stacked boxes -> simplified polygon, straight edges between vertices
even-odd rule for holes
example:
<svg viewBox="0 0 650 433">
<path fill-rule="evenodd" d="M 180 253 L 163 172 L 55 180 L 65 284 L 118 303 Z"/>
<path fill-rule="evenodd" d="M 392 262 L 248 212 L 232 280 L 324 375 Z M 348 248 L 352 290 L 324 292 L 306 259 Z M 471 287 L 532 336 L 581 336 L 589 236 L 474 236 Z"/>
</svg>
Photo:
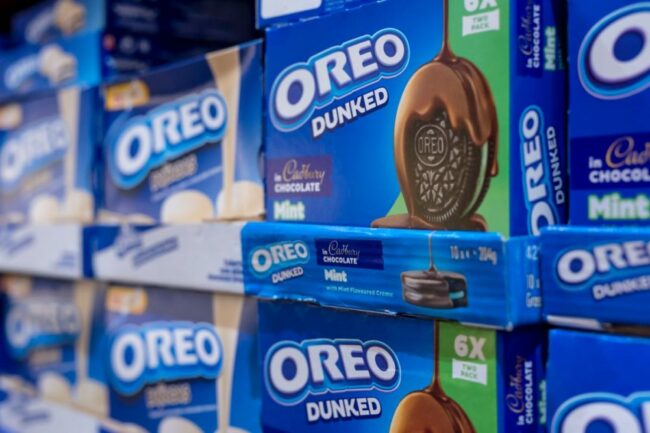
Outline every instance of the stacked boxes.
<svg viewBox="0 0 650 433">
<path fill-rule="evenodd" d="M 257 41 L 210 54 L 141 76 L 130 81 L 112 83 L 104 88 L 105 113 L 102 152 L 104 173 L 100 176 L 103 199 L 99 215 L 104 221 L 161 222 L 197 222 L 216 219 L 254 218 L 263 215 L 263 189 L 260 165 L 262 101 L 261 74 L 261 43 Z"/>
<path fill-rule="evenodd" d="M 407 8 L 399 1 L 388 0 L 288 25 L 272 27 L 266 30 L 266 85 L 267 207 L 270 220 L 380 227 L 494 231 L 509 235 L 538 234 L 542 227 L 564 222 L 566 204 L 564 67 L 561 44 L 562 5 L 560 1 L 501 2 L 412 1 Z"/>
<path fill-rule="evenodd" d="M 646 225 L 650 218 L 648 195 L 650 161 L 647 113 L 650 101 L 649 80 L 650 7 L 647 2 L 627 0 L 585 3 L 569 1 L 569 75 L 570 105 L 569 125 L 571 172 L 571 224 L 597 227 L 570 227 L 549 229 L 542 237 L 542 267 L 545 316 L 552 323 L 566 326 L 613 331 L 619 335 L 558 330 L 551 330 L 548 371 L 548 419 L 550 433 L 623 432 L 641 433 L 648 430 L 648 399 L 647 362 L 650 356 L 649 321 L 646 307 L 650 285 L 650 232 L 644 228 L 619 227 Z M 631 333 L 640 335 L 636 337 L 624 336 Z"/>
</svg>

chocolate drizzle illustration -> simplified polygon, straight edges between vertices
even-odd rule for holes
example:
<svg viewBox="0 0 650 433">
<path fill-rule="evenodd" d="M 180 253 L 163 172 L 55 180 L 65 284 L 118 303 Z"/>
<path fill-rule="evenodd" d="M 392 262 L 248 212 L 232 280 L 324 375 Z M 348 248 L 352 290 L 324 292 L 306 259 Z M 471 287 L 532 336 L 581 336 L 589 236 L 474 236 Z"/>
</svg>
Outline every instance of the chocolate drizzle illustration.
<svg viewBox="0 0 650 433">
<path fill-rule="evenodd" d="M 439 349 L 440 341 L 439 330 L 440 324 L 436 321 L 434 325 L 434 372 L 432 384 L 423 390 L 408 394 L 399 404 L 393 416 L 389 433 L 476 433 L 474 426 L 464 410 L 458 403 L 445 394 L 441 384 L 439 369 L 440 360 Z"/>
<path fill-rule="evenodd" d="M 491 178 L 498 174 L 497 156 L 498 128 L 497 114 L 492 94 L 486 79 L 480 70 L 468 60 L 457 56 L 451 51 L 448 32 L 449 0 L 445 0 L 443 14 L 443 41 L 441 51 L 433 60 L 416 71 L 404 90 L 396 117 L 394 132 L 394 156 L 401 188 L 409 215 L 395 215 L 382 218 L 373 222 L 373 227 L 387 227 L 433 229 L 487 230 L 487 224 L 481 216 L 475 214 L 487 193 Z"/>
<path fill-rule="evenodd" d="M 465 277 L 460 274 L 449 272 L 441 272 L 436 269 L 433 256 L 433 248 L 432 244 L 433 232 L 428 237 L 428 242 L 430 266 L 428 270 L 408 271 L 402 273 L 401 277 L 404 300 L 409 303 L 424 307 L 442 309 L 448 309 L 462 307 L 468 306 L 467 295 L 467 285 Z"/>
</svg>

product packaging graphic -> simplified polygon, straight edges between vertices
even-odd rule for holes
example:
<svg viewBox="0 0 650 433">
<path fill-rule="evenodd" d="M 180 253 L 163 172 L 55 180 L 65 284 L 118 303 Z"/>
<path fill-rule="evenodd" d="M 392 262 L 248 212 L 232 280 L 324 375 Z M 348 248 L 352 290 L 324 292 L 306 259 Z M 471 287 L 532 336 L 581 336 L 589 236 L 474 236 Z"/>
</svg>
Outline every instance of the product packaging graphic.
<svg viewBox="0 0 650 433">
<path fill-rule="evenodd" d="M 118 226 L 106 225 L 98 225 L 87 229 L 84 241 L 84 255 L 88 260 L 85 275 L 105 281 L 118 281 L 130 284 L 142 284 L 189 289 L 244 294 L 241 240 L 242 223 L 210 223 L 208 224 L 189 224 L 142 226 L 122 225 Z"/>
<path fill-rule="evenodd" d="M 89 346 L 92 322 L 96 312 L 95 299 L 100 296 L 101 290 L 90 282 L 78 282 L 14 276 L 5 276 L 0 281 L 0 285 L 5 302 L 2 318 L 3 338 L 11 360 L 14 364 L 12 370 L 21 379 L 25 387 L 36 390 L 41 397 L 66 405 L 73 405 L 86 409 L 86 393 L 92 383 L 88 378 Z"/>
<path fill-rule="evenodd" d="M 650 127 L 643 113 L 650 103 L 650 28 L 647 24 L 650 13 L 650 5 L 647 1 L 614 0 L 595 2 L 588 8 L 578 2 L 569 2 L 570 107 L 569 126 L 571 163 L 571 198 L 570 221 L 576 225 L 628 225 L 649 224 L 650 217 Z"/>
<path fill-rule="evenodd" d="M 261 170 L 261 121 L 262 115 L 261 42 L 255 42 L 216 52 L 141 76 L 131 81 L 115 83 L 104 87 L 106 130 L 102 153 L 104 158 L 103 192 L 104 200 L 99 217 L 105 221 L 183 223 L 217 219 L 225 220 L 260 217 L 264 211 L 264 198 Z"/>
<path fill-rule="evenodd" d="M 0 98 L 14 97 L 16 95 L 73 85 L 88 87 L 98 85 L 102 80 L 102 67 L 103 55 L 99 33 L 87 33 L 64 39 L 60 39 L 44 45 L 26 44 L 2 53 L 0 60 Z"/>
<path fill-rule="evenodd" d="M 645 338 L 586 333 L 560 330 L 552 330 L 550 336 L 547 390 L 548 394 L 548 420 L 551 433 L 642 433 L 648 430 L 648 406 L 650 399 L 650 378 L 647 373 L 647 361 L 650 356 L 650 340 Z"/>
<path fill-rule="evenodd" d="M 555 0 L 508 1 L 412 1 L 406 9 L 400 0 L 391 0 L 363 5 L 344 12 L 266 30 L 266 122 L 268 214 L 271 220 L 381 227 L 493 231 L 508 235 L 538 234 L 541 227 L 565 221 L 565 91 L 562 48 L 563 2 Z"/>
<path fill-rule="evenodd" d="M 90 368 L 90 376 L 105 384 L 107 411 L 116 423 L 125 423 L 123 431 L 156 433 L 247 432 L 251 433 L 260 431 L 260 405 L 257 350 L 257 316 L 255 300 L 235 295 L 216 295 L 198 292 L 157 288 L 137 288 L 112 286 L 107 289 L 104 320 L 93 335 L 94 358 Z"/>
<path fill-rule="evenodd" d="M 539 411 L 543 371 L 544 334 L 541 330 L 523 329 L 511 333 L 463 326 L 452 323 L 349 312 L 294 303 L 263 303 L 259 304 L 260 338 L 263 378 L 262 422 L 264 431 L 273 433 L 310 431 L 319 432 L 444 432 L 467 433 L 544 432 Z"/>
<path fill-rule="evenodd" d="M 0 105 L 0 221 L 7 223 L 91 222 L 94 216 L 95 204 L 93 189 L 93 171 L 97 148 L 98 123 L 101 115 L 98 88 L 69 87 L 64 89 L 17 100 Z"/>
<path fill-rule="evenodd" d="M 352 8 L 366 3 L 378 1 L 376 0 L 294 0 L 290 1 L 278 0 L 257 0 L 257 24 L 260 28 L 269 26 L 275 24 L 280 24 L 324 15 L 342 10 Z"/>
<path fill-rule="evenodd" d="M 646 307 L 650 301 L 650 229 L 618 228 L 548 228 L 542 235 L 541 258 L 541 274 L 544 293 L 544 313 L 547 319 L 553 323 L 587 327 L 598 327 L 602 325 L 650 325 L 650 318 Z"/>
<path fill-rule="evenodd" d="M 439 318 L 509 329 L 517 325 L 537 323 L 541 320 L 541 294 L 539 288 L 536 237 L 519 237 L 505 241 L 501 236 L 491 233 L 431 232 L 412 230 L 349 228 L 326 226 L 260 223 L 248 223 L 242 233 L 245 292 L 265 298 L 281 298 L 316 302 L 320 304 L 372 311 L 398 313 Z"/>
</svg>

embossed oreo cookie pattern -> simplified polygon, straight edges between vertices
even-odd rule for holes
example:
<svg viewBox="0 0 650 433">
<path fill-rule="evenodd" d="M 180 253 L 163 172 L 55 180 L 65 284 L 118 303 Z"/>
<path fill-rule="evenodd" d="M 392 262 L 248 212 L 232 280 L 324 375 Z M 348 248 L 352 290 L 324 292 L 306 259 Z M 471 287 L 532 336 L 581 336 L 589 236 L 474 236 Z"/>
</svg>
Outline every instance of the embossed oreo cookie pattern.
<svg viewBox="0 0 650 433">
<path fill-rule="evenodd" d="M 565 221 L 565 87 L 561 45 L 564 16 L 560 0 L 509 1 L 505 0 L 451 1 L 447 10 L 443 1 L 414 1 L 405 9 L 399 1 L 388 0 L 302 22 L 267 29 L 266 52 L 266 91 L 267 215 L 271 220 L 330 224 L 495 231 L 508 235 L 537 234 L 542 227 Z"/>
<path fill-rule="evenodd" d="M 650 3 L 641 1 L 616 0 L 605 2 L 595 2 L 589 9 L 576 2 L 569 2 L 570 108 L 569 122 L 571 173 L 571 198 L 570 223 L 578 225 L 634 225 L 650 223 L 650 128 L 642 109 L 650 104 Z"/>
</svg>

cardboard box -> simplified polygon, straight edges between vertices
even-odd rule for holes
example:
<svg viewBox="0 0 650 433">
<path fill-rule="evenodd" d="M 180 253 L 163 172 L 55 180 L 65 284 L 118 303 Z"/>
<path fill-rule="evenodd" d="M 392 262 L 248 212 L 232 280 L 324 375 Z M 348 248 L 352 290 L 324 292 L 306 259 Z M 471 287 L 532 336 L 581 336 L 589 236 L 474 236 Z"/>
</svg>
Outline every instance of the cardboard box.
<svg viewBox="0 0 650 433">
<path fill-rule="evenodd" d="M 544 432 L 540 412 L 542 382 L 544 377 L 544 334 L 541 330 L 523 329 L 510 333 L 464 326 L 452 323 L 349 312 L 294 303 L 264 302 L 259 304 L 261 356 L 264 364 L 262 423 L 265 432 L 295 432 L 302 431 L 331 432 L 400 432 L 423 431 L 500 433 L 515 432 Z"/>
<path fill-rule="evenodd" d="M 650 230 L 629 228 L 590 228 L 560 227 L 549 229 L 542 234 L 541 259 L 541 272 L 543 293 L 544 314 L 548 320 L 556 324 L 595 328 L 612 325 L 650 325 L 650 318 L 645 307 L 650 300 Z"/>
<path fill-rule="evenodd" d="M 538 323 L 541 319 L 541 295 L 539 283 L 536 238 L 523 237 L 506 240 L 493 233 L 431 232 L 416 230 L 373 229 L 291 224 L 248 223 L 242 233 L 245 292 L 264 298 L 304 300 L 328 306 L 431 317 L 509 329 L 519 325 Z"/>
<path fill-rule="evenodd" d="M 266 85 L 267 207 L 269 220 L 360 226 L 493 231 L 508 235 L 538 234 L 541 227 L 565 222 L 565 85 L 562 43 L 564 18 L 562 2 L 553 0 L 460 2 L 448 1 L 413 1 L 406 8 L 400 0 L 373 2 L 344 12 L 266 29 Z"/>
<path fill-rule="evenodd" d="M 102 149 L 104 172 L 101 181 L 103 200 L 99 216 L 104 221 L 184 223 L 218 219 L 259 218 L 264 212 L 264 191 L 260 165 L 262 141 L 261 123 L 262 115 L 261 42 L 255 42 L 215 52 L 143 75 L 130 81 L 112 83 L 104 87 L 104 118 L 105 136 Z"/>
<path fill-rule="evenodd" d="M 95 214 L 94 173 L 96 161 L 99 122 L 101 118 L 99 92 L 97 88 L 69 87 L 68 88 L 23 98 L 0 104 L 0 222 L 13 223 L 92 222 Z"/>
<path fill-rule="evenodd" d="M 650 186 L 650 129 L 645 114 L 650 103 L 650 57 L 648 40 L 650 31 L 646 25 L 650 7 L 646 2 L 627 0 L 617 0 L 605 2 L 596 2 L 588 8 L 578 2 L 569 2 L 570 108 L 569 122 L 571 173 L 571 199 L 570 220 L 573 225 L 644 225 L 650 223 L 650 198 L 647 191 Z"/>
<path fill-rule="evenodd" d="M 4 332 L 2 336 L 9 355 L 10 372 L 14 373 L 23 390 L 30 390 L 41 397 L 60 404 L 94 411 L 88 404 L 86 391 L 93 385 L 88 379 L 88 363 L 90 355 L 90 339 L 94 322 L 99 311 L 96 307 L 98 299 L 102 299 L 101 289 L 92 282 L 84 281 L 75 282 L 59 280 L 18 276 L 4 276 L 0 282 L 0 287 L 5 303 L 2 318 Z"/>
<path fill-rule="evenodd" d="M 95 334 L 93 359 L 89 368 L 91 377 L 104 384 L 110 418 L 134 432 L 202 432 L 229 431 L 260 432 L 260 402 L 257 361 L 257 324 L 256 301 L 242 296 L 218 295 L 180 290 L 110 286 L 105 299 L 105 315 Z"/>
<path fill-rule="evenodd" d="M 650 355 L 650 340 L 645 338 L 554 330 L 550 334 L 548 374 L 548 401 L 549 433 L 580 433 L 600 431 L 638 433 L 643 432 L 647 425 L 647 410 L 650 385 L 647 373 L 647 360 Z"/>
</svg>

